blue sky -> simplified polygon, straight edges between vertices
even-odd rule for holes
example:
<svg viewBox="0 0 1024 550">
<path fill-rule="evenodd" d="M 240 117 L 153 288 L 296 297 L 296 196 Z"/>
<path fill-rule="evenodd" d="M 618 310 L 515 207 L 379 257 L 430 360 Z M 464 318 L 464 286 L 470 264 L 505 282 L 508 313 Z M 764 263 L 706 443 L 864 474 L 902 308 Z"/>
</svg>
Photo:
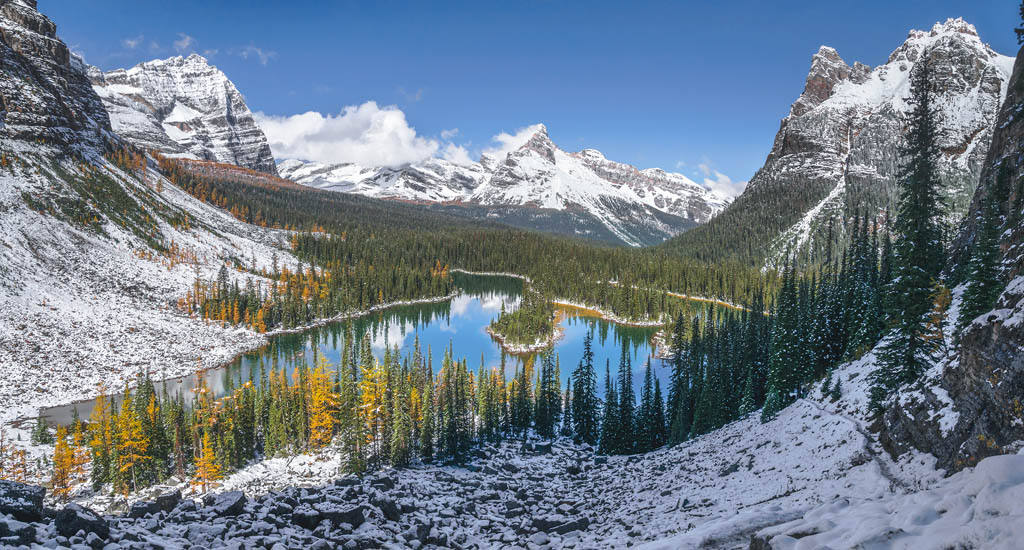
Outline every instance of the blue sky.
<svg viewBox="0 0 1024 550">
<path fill-rule="evenodd" d="M 747 180 L 763 163 L 781 119 L 801 90 L 811 57 L 821 44 L 833 46 L 848 63 L 881 64 L 912 28 L 929 29 L 934 22 L 961 15 L 976 26 L 982 39 L 1004 55 L 1016 54 L 1017 1 L 974 0 L 778 2 L 434 2 L 194 1 L 39 0 L 39 9 L 58 24 L 58 34 L 89 62 L 107 70 L 180 53 L 203 53 L 236 83 L 252 110 L 277 118 L 313 111 L 328 117 L 313 123 L 341 123 L 343 108 L 352 119 L 381 120 L 396 133 L 390 145 L 410 148 L 413 156 L 433 147 L 441 154 L 448 142 L 474 157 L 493 144 L 493 136 L 539 122 L 545 123 L 553 140 L 564 149 L 598 148 L 613 160 L 680 171 L 699 181 L 701 163 L 736 180 Z M 345 125 L 336 132 L 345 140 L 352 128 Z"/>
</svg>

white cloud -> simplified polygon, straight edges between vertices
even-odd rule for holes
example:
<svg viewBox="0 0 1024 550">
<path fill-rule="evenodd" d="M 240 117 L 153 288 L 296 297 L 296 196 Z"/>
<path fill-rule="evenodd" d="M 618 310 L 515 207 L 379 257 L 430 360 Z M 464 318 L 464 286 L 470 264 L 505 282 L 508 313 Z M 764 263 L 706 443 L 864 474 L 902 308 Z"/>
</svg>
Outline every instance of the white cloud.
<svg viewBox="0 0 1024 550">
<path fill-rule="evenodd" d="M 203 51 L 203 56 L 209 59 L 214 57 L 215 56 L 219 53 L 219 49 L 207 49 Z"/>
<path fill-rule="evenodd" d="M 459 134 L 459 128 L 454 128 L 452 129 L 446 129 L 441 131 L 440 135 L 442 139 L 447 140 L 451 139 Z"/>
<path fill-rule="evenodd" d="M 461 165 L 470 165 L 474 162 L 467 149 L 463 146 L 449 142 L 441 149 L 440 154 L 441 158 L 453 163 Z M 442 132 L 442 137 L 444 137 L 444 132 Z"/>
<path fill-rule="evenodd" d="M 484 150 L 483 154 L 502 160 L 511 152 L 516 150 L 523 146 L 529 139 L 543 127 L 543 124 L 536 124 L 518 129 L 514 134 L 503 132 L 492 137 L 492 141 L 497 145 Z"/>
<path fill-rule="evenodd" d="M 329 163 L 352 162 L 367 166 L 398 166 L 421 161 L 438 153 L 441 147 L 437 140 L 419 136 L 408 123 L 404 113 L 395 106 L 379 107 L 376 102 L 369 101 L 361 105 L 345 107 L 338 115 L 324 115 L 314 111 L 288 116 L 272 116 L 257 112 L 254 116 L 266 135 L 274 155 L 279 158 L 290 158 Z M 461 154 L 453 150 L 449 154 L 461 159 Z"/>
<path fill-rule="evenodd" d="M 141 33 L 139 36 L 126 38 L 122 40 L 122 44 L 125 48 L 130 49 L 134 49 L 140 45 L 144 41 L 144 37 Z"/>
<path fill-rule="evenodd" d="M 270 50 L 265 50 L 259 47 L 253 45 L 249 45 L 237 51 L 237 54 L 241 57 L 246 60 L 253 58 L 257 59 L 261 65 L 266 66 L 269 62 L 277 57 L 277 52 Z"/>
<path fill-rule="evenodd" d="M 710 190 L 719 194 L 734 198 L 740 195 L 744 190 L 748 182 L 746 181 L 734 181 L 728 176 L 716 170 L 712 170 L 708 169 L 703 180 L 703 185 Z M 705 165 L 700 165 L 703 173 L 706 167 Z"/>
<path fill-rule="evenodd" d="M 180 53 L 184 53 L 194 48 L 197 43 L 196 38 L 184 33 L 178 33 L 179 39 L 173 42 L 173 46 L 176 51 Z"/>
<path fill-rule="evenodd" d="M 685 167 L 687 162 L 683 161 L 677 161 L 675 165 L 675 169 L 679 170 Z"/>
</svg>

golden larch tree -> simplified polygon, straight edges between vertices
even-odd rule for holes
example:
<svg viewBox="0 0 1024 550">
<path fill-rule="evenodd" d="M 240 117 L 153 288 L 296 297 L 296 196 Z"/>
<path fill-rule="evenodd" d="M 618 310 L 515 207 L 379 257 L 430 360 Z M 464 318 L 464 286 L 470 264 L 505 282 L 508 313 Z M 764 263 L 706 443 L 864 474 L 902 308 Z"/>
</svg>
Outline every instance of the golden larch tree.
<svg viewBox="0 0 1024 550">
<path fill-rule="evenodd" d="M 192 486 L 200 486 L 205 494 L 211 486 L 222 478 L 221 473 L 221 469 L 216 460 L 210 429 L 204 430 L 201 449 L 201 453 L 196 462 L 196 471 Z"/>
<path fill-rule="evenodd" d="M 59 426 L 57 430 L 55 450 L 53 456 L 53 470 L 51 480 L 51 492 L 55 499 L 62 502 L 66 502 L 70 496 L 72 488 L 72 474 L 74 457 L 67 440 L 67 431 L 65 427 Z"/>
<path fill-rule="evenodd" d="M 337 421 L 338 396 L 333 387 L 333 383 L 329 374 L 330 364 L 322 354 L 318 357 L 316 367 L 311 375 L 310 386 L 310 446 L 314 449 L 321 449 L 331 442 Z"/>
</svg>

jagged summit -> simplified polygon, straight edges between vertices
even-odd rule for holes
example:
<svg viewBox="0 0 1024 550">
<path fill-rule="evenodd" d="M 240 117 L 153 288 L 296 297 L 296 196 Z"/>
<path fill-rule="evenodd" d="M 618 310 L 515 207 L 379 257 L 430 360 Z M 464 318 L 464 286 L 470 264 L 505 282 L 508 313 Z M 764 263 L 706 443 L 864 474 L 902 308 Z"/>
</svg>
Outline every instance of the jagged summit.
<svg viewBox="0 0 1024 550">
<path fill-rule="evenodd" d="M 895 203 L 896 189 L 895 175 L 900 164 L 896 154 L 905 126 L 902 120 L 909 107 L 910 74 L 926 55 L 937 92 L 934 102 L 944 126 L 941 142 L 940 170 L 949 207 L 947 223 L 954 226 L 963 216 L 978 180 L 1000 104 L 1005 94 L 1014 59 L 999 54 L 981 40 L 973 26 L 959 18 L 935 24 L 930 31 L 911 31 L 883 64 L 873 68 L 861 63 L 848 64 L 835 49 L 823 45 L 813 56 L 803 90 L 782 122 L 766 162 L 750 182 L 745 191 L 712 225 L 745 226 L 745 231 L 729 230 L 744 241 L 717 245 L 726 250 L 747 250 L 771 269 L 782 264 L 793 253 L 807 259 L 823 253 L 831 221 L 841 237 L 857 211 L 884 219 L 885 210 Z M 675 243 L 687 249 L 689 240 L 709 238 L 699 229 Z"/>
<path fill-rule="evenodd" d="M 184 57 L 180 56 L 145 62 L 128 69 L 118 69 L 104 73 L 93 67 L 89 71 L 95 90 L 102 98 L 111 117 L 114 130 L 130 141 L 148 149 L 156 149 L 171 155 L 222 162 L 276 174 L 276 165 L 264 134 L 255 122 L 241 94 L 225 74 L 197 53 Z"/>
</svg>

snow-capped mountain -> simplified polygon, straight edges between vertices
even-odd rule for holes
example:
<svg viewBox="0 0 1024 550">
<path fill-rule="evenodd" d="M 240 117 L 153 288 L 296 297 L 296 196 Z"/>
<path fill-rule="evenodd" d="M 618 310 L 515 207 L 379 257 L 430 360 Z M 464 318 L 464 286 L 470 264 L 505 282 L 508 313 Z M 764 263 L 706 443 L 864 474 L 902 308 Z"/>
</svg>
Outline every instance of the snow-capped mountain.
<svg viewBox="0 0 1024 550">
<path fill-rule="evenodd" d="M 508 207 L 577 212 L 593 217 L 619 240 L 630 245 L 647 244 L 650 240 L 640 234 L 653 232 L 665 239 L 695 224 L 707 222 L 729 203 L 730 198 L 709 190 L 680 174 L 654 169 L 640 170 L 633 166 L 608 160 L 597 150 L 589 149 L 575 153 L 564 152 L 551 141 L 542 123 L 527 140 L 503 158 L 485 154 L 477 164 L 461 165 L 437 158 L 399 168 L 369 168 L 350 163 L 330 165 L 289 160 L 277 165 L 282 177 L 313 187 L 383 198 L 415 201 L 468 203 L 490 207 Z M 673 223 L 672 217 L 681 219 L 682 224 Z"/>
<path fill-rule="evenodd" d="M 275 162 L 264 134 L 256 123 L 241 94 L 225 74 L 196 53 L 186 57 L 177 56 L 168 59 L 145 62 L 128 69 L 118 69 L 105 73 L 94 67 L 88 69 L 95 91 L 101 97 L 110 117 L 114 131 L 140 147 L 158 150 L 167 154 L 232 164 L 269 173 L 276 174 Z"/>
<path fill-rule="evenodd" d="M 937 23 L 928 31 L 912 30 L 903 44 L 894 50 L 883 65 L 872 68 L 859 62 L 849 66 L 834 49 L 823 45 L 813 57 L 803 91 L 781 123 L 768 158 L 741 196 L 708 228 L 681 236 L 678 245 L 684 250 L 730 228 L 744 227 L 743 231 L 733 231 L 733 241 L 716 243 L 715 249 L 753 250 L 751 261 L 764 261 L 769 266 L 778 265 L 788 256 L 797 254 L 812 261 L 820 260 L 832 219 L 840 235 L 857 212 L 879 217 L 895 203 L 897 188 L 895 179 L 900 163 L 897 151 L 905 129 L 904 116 L 909 111 L 910 75 L 916 65 L 927 58 L 935 87 L 935 102 L 942 128 L 940 170 L 949 209 L 947 221 L 951 227 L 961 220 L 975 190 L 1014 59 L 997 53 L 980 39 L 974 26 L 959 18 Z"/>
<path fill-rule="evenodd" d="M 906 41 L 891 54 L 886 63 L 871 70 L 863 64 L 846 65 L 835 50 L 823 46 L 814 57 L 803 94 L 793 105 L 779 132 L 761 177 L 752 179 L 750 187 L 755 191 L 764 180 L 799 177 L 829 183 L 828 193 L 797 222 L 778 237 L 772 247 L 776 257 L 805 246 L 817 230 L 827 225 L 826 221 L 836 215 L 850 217 L 854 208 L 879 210 L 895 202 L 895 176 L 900 162 L 895 153 L 904 127 L 902 119 L 909 111 L 910 75 L 916 65 L 926 59 L 934 76 L 937 112 L 942 127 L 940 167 L 949 208 L 948 220 L 953 225 L 961 220 L 977 185 L 997 114 L 1012 70 L 1013 58 L 999 54 L 981 41 L 974 26 L 958 18 L 935 24 L 930 31 L 911 30 Z"/>
</svg>

